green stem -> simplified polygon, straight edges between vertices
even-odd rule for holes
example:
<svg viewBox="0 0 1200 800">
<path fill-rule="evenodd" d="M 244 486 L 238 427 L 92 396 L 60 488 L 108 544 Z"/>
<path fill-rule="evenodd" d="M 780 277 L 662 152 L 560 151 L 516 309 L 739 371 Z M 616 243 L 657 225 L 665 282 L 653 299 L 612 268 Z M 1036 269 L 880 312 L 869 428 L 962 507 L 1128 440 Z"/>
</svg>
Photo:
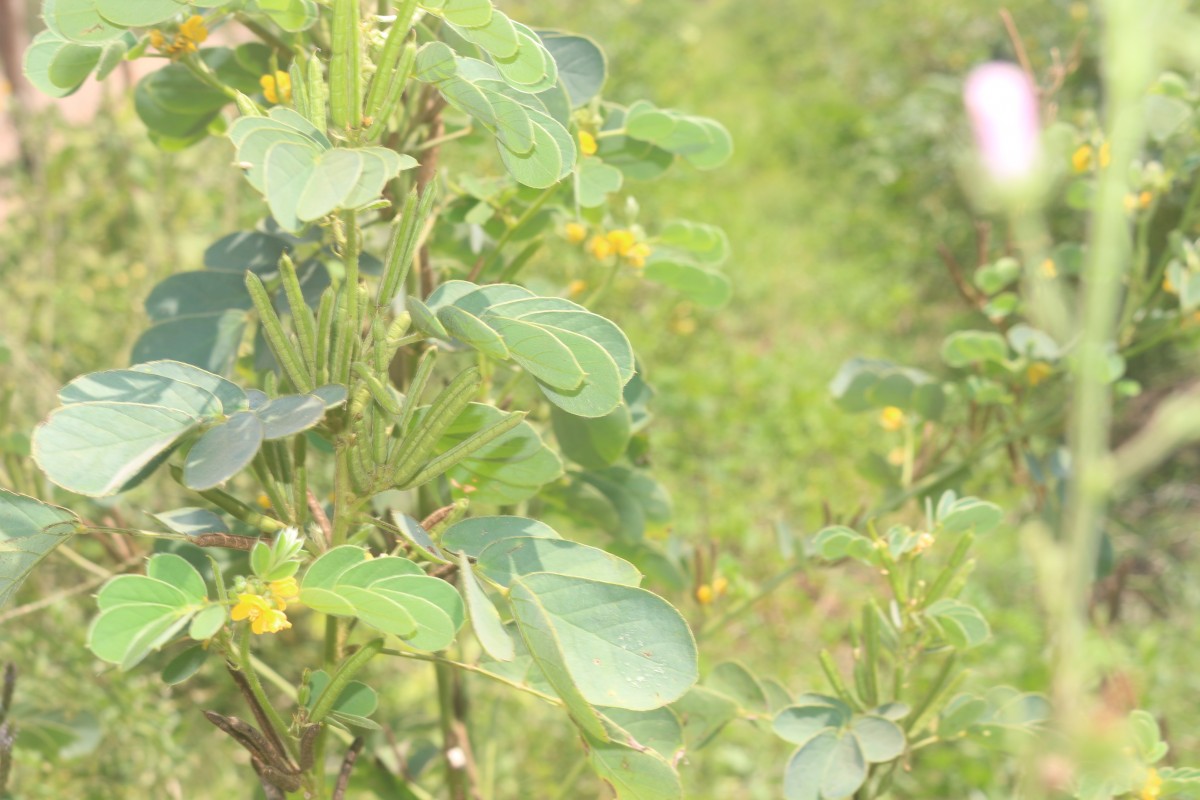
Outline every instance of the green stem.
<svg viewBox="0 0 1200 800">
<path fill-rule="evenodd" d="M 495 266 L 501 257 L 504 248 L 522 228 L 530 222 L 537 213 L 553 195 L 558 188 L 557 184 L 546 189 L 531 203 L 513 225 L 509 227 L 497 242 L 490 257 L 480 272 L 481 276 L 485 274 Z"/>
<path fill-rule="evenodd" d="M 470 779 L 466 769 L 464 749 L 457 733 L 457 677 L 452 667 L 443 663 L 436 663 L 435 668 L 438 691 L 439 717 L 443 743 L 443 756 L 446 762 L 447 784 L 451 800 L 467 800 L 470 793 Z M 456 749 L 460 755 L 462 764 L 451 756 L 451 752 Z"/>
<path fill-rule="evenodd" d="M 322 721 L 332 711 L 335 704 L 353 677 L 366 665 L 369 660 L 380 653 L 383 647 L 383 639 L 379 638 L 371 641 L 361 647 L 342 663 L 319 698 L 317 699 L 309 716 L 309 721 L 314 723 Z"/>
<path fill-rule="evenodd" d="M 559 785 L 559 789 L 555 796 L 555 800 L 568 800 L 568 798 L 579 797 L 574 788 L 586 770 L 589 763 L 587 757 L 578 759 L 569 772 L 563 778 Z"/>
<path fill-rule="evenodd" d="M 253 661 L 250 651 L 250 628 L 246 623 L 241 635 L 239 645 L 239 668 L 246 679 L 251 691 L 259 705 L 267 716 L 278 737 L 283 743 L 292 757 L 296 758 L 298 754 L 295 742 L 289 732 L 289 727 L 280 716 L 274 706 L 267 697 L 253 665 Z"/>
<path fill-rule="evenodd" d="M 1108 0 L 1104 5 L 1106 20 L 1106 58 L 1105 86 L 1110 115 L 1108 140 L 1112 149 L 1112 165 L 1101 174 L 1092 214 L 1087 266 L 1082 291 L 1082 325 L 1073 372 L 1075 385 L 1069 420 L 1069 440 L 1072 468 L 1065 519 L 1066 547 L 1063 559 L 1061 593 L 1051 610 L 1055 644 L 1053 682 L 1054 706 L 1067 731 L 1087 726 L 1084 705 L 1089 666 L 1084 644 L 1087 625 L 1087 601 L 1098 555 L 1102 521 L 1110 491 L 1109 435 L 1112 411 L 1111 388 L 1107 381 L 1107 362 L 1118 314 L 1128 253 L 1126 243 L 1128 222 L 1123 200 L 1128 191 L 1128 164 L 1136 157 L 1146 132 L 1141 93 L 1153 72 L 1152 55 L 1154 47 L 1145 18 L 1145 8 L 1136 0 Z"/>
</svg>

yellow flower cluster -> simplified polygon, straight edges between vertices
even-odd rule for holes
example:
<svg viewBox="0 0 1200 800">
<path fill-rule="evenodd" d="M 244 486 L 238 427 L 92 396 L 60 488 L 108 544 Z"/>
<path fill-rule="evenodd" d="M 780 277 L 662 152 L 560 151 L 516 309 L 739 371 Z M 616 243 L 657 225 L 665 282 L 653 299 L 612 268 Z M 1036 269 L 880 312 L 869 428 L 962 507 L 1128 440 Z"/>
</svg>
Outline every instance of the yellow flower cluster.
<svg viewBox="0 0 1200 800">
<path fill-rule="evenodd" d="M 1163 780 L 1155 768 L 1151 767 L 1148 771 L 1147 776 L 1138 800 L 1156 800 L 1160 797 L 1162 788 Z"/>
<path fill-rule="evenodd" d="M 263 75 L 260 79 L 260 84 L 265 99 L 271 104 L 290 103 L 292 99 L 292 87 L 289 73 L 282 71 L 277 71 L 272 75 Z"/>
<path fill-rule="evenodd" d="M 727 579 L 722 576 L 716 576 L 709 585 L 709 583 L 702 584 L 695 589 L 695 599 L 702 605 L 709 605 L 717 599 L 721 597 L 727 592 L 729 583 Z"/>
<path fill-rule="evenodd" d="M 174 58 L 196 52 L 199 44 L 203 43 L 208 37 L 208 30 L 204 23 L 203 17 L 199 15 L 193 15 L 183 22 L 174 37 L 169 41 L 164 33 L 156 28 L 149 33 L 149 42 L 156 49 Z"/>
<path fill-rule="evenodd" d="M 1041 265 L 1041 270 L 1044 277 L 1048 279 L 1052 279 L 1058 276 L 1057 267 L 1053 259 L 1046 258 Z"/>
<path fill-rule="evenodd" d="M 1107 167 L 1111 159 L 1110 145 L 1105 141 L 1098 149 L 1089 144 L 1084 144 L 1075 150 L 1071 159 L 1073 169 L 1077 173 L 1087 172 L 1095 168 L 1097 164 L 1102 168 Z"/>
<path fill-rule="evenodd" d="M 602 235 L 595 235 L 587 243 L 587 250 L 596 259 L 602 261 L 616 255 L 635 268 L 641 268 L 645 266 L 646 260 L 652 251 L 648 244 L 638 241 L 634 233 L 626 229 L 617 229 Z"/>
<path fill-rule="evenodd" d="M 598 145 L 595 136 L 591 133 L 585 130 L 581 130 L 578 135 L 579 148 L 582 155 L 587 156 L 595 155 L 598 149 Z"/>
<path fill-rule="evenodd" d="M 1149 191 L 1143 191 L 1139 193 L 1130 193 L 1125 196 L 1124 201 L 1124 205 L 1126 212 L 1131 214 L 1139 210 L 1143 210 L 1149 207 L 1153 199 L 1153 194 Z"/>
<path fill-rule="evenodd" d="M 251 631 L 256 634 L 276 633 L 292 627 L 284 611 L 288 600 L 295 598 L 299 592 L 298 584 L 294 576 L 269 583 L 265 593 L 261 595 L 251 592 L 238 594 L 238 601 L 231 610 L 231 617 L 234 621 L 249 620 L 251 624 Z"/>
<path fill-rule="evenodd" d="M 904 411 L 898 407 L 888 406 L 881 411 L 879 419 L 879 423 L 886 431 L 900 431 L 904 426 L 906 421 Z"/>
<path fill-rule="evenodd" d="M 1053 373 L 1053 368 L 1047 363 L 1038 361 L 1029 365 L 1026 370 L 1026 378 L 1031 386 L 1037 386 Z"/>
</svg>

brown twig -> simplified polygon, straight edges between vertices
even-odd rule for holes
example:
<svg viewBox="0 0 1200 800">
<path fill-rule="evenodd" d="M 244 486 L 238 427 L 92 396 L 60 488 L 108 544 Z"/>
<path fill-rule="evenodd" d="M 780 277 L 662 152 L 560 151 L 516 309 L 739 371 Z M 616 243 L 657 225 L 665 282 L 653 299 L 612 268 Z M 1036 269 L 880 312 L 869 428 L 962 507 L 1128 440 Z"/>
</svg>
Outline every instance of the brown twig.
<svg viewBox="0 0 1200 800">
<path fill-rule="evenodd" d="M 282 763 L 288 763 L 287 751 L 283 743 L 280 739 L 266 712 L 256 698 L 244 673 L 227 663 L 227 669 L 251 710 L 256 720 L 272 747 L 274 756 Z"/>
<path fill-rule="evenodd" d="M 321 504 L 313 491 L 310 489 L 307 493 L 308 507 L 324 536 L 326 549 L 332 544 L 332 525 Z"/>
<path fill-rule="evenodd" d="M 456 504 L 452 504 L 436 509 L 423 519 L 420 524 L 421 528 L 428 531 L 443 521 L 456 509 Z"/>
<path fill-rule="evenodd" d="M 978 310 L 982 311 L 986 304 L 986 299 L 981 295 L 967 282 L 961 266 L 951 250 L 943 243 L 938 243 L 937 250 L 939 255 L 945 265 L 956 288 L 959 293 L 967 303 Z"/>
<path fill-rule="evenodd" d="M 342 763 L 332 796 L 332 800 L 344 800 L 353 767 L 365 743 L 363 737 L 356 737 L 347 751 Z"/>
<path fill-rule="evenodd" d="M 1033 85 L 1037 87 L 1037 80 L 1014 19 L 1007 8 L 1001 8 L 999 14 L 1005 27 L 1019 64 Z"/>
<path fill-rule="evenodd" d="M 213 532 L 198 535 L 190 538 L 191 543 L 200 547 L 218 547 L 249 552 L 259 540 L 258 538 L 231 534 Z"/>
</svg>

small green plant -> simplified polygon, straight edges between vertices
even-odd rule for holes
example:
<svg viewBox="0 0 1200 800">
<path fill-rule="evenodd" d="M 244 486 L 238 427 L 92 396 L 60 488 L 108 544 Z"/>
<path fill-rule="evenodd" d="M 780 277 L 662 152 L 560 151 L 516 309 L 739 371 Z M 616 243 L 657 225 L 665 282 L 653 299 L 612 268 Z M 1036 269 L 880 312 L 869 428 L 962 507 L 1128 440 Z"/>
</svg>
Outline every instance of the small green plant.
<svg viewBox="0 0 1200 800">
<path fill-rule="evenodd" d="M 250 720 L 205 710 L 206 718 L 246 752 L 266 796 L 344 797 L 365 736 L 379 727 L 378 661 L 436 672 L 444 767 L 388 776 L 418 797 L 439 784 L 451 798 L 471 796 L 475 772 L 460 675 L 478 674 L 559 707 L 575 727 L 591 768 L 619 797 L 679 797 L 676 756 L 641 743 L 643 731 L 689 690 L 697 676 L 696 642 L 679 611 L 641 585 L 642 562 L 659 556 L 642 537 L 647 518 L 661 523 L 670 503 L 638 459 L 651 393 L 624 332 L 570 296 L 594 302 L 619 280 L 654 281 L 714 306 L 727 300 L 730 285 L 718 269 L 729 247 L 718 228 L 680 220 L 644 229 L 625 182 L 656 178 L 680 160 L 710 170 L 730 157 L 731 138 L 718 122 L 638 101 L 626 107 L 602 98 L 607 63 L 597 44 L 580 35 L 532 30 L 482 0 L 382 3 L 368 15 L 360 0 L 216 2 L 57 0 L 42 7 L 47 27 L 26 54 L 26 76 L 53 97 L 71 93 L 91 74 L 104 79 L 123 59 L 158 58 L 166 63 L 137 84 L 133 102 L 153 141 L 171 151 L 215 135 L 229 138 L 234 162 L 271 212 L 256 229 L 230 233 L 204 251 L 203 269 L 176 273 L 154 287 L 145 304 L 152 324 L 134 345 L 130 367 L 85 374 L 68 383 L 31 439 L 32 456 L 49 481 L 74 495 L 108 499 L 167 473 L 193 504 L 152 513 L 157 531 L 97 526 L 75 512 L 16 492 L 0 492 L 0 602 L 7 601 L 42 558 L 73 536 L 100 532 L 141 534 L 188 547 L 150 556 L 143 574 L 119 574 L 100 587 L 87 645 L 100 660 L 130 670 L 161 649 L 172 653 L 162 679 L 181 684 L 207 665 L 226 669 L 251 713 Z M 557 237 L 586 249 L 589 277 L 550 271 L 518 284 Z M 321 638 L 314 663 L 266 664 L 260 636 Z M 534 516 L 546 508 L 573 527 L 599 527 L 616 535 L 608 550 L 567 538 Z M 241 26 L 255 41 L 235 46 L 209 46 L 225 26 Z M 458 164 L 445 155 L 456 140 L 474 160 Z M 482 146 L 493 143 L 502 174 Z"/>
</svg>

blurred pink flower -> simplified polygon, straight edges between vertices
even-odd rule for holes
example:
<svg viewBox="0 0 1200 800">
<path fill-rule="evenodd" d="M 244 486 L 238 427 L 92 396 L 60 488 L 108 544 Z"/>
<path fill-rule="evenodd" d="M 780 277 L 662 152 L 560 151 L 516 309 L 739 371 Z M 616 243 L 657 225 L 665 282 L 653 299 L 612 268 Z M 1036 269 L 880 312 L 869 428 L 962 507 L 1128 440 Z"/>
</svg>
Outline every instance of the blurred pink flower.
<svg viewBox="0 0 1200 800">
<path fill-rule="evenodd" d="M 970 117 L 981 161 L 994 180 L 1001 183 L 1010 183 L 1030 177 L 1037 164 L 1040 145 L 1040 128 L 1038 116 L 1038 104 L 1035 88 L 1027 76 L 1017 65 L 1006 62 L 989 62 L 976 67 L 967 77 L 964 90 L 964 101 Z"/>
</svg>

